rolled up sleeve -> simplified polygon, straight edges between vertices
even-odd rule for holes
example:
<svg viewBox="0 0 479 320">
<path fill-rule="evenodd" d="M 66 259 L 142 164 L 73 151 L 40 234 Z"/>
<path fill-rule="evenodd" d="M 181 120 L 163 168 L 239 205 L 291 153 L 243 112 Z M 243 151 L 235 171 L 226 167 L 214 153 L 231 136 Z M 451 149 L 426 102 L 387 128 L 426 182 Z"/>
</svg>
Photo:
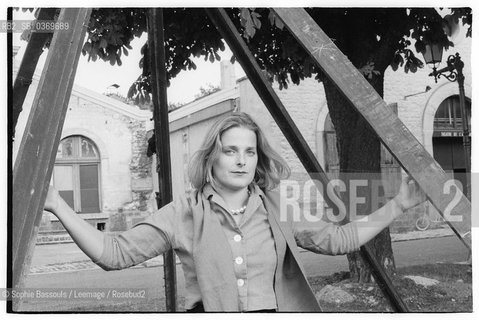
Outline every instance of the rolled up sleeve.
<svg viewBox="0 0 479 320">
<path fill-rule="evenodd" d="M 344 254 L 359 250 L 359 244 L 357 228 L 357 224 L 336 225 L 332 223 L 322 221 L 311 226 L 303 225 L 295 225 L 293 228 L 295 238 L 298 246 L 310 251 L 323 254 L 332 255 Z"/>
<path fill-rule="evenodd" d="M 173 246 L 175 227 L 179 212 L 177 211 L 178 205 L 171 202 L 146 219 L 128 230 L 117 235 L 105 235 L 104 240 L 104 247 L 101 255 L 99 259 L 93 262 L 105 270 L 117 270 L 126 268 L 136 265 L 159 255 L 165 252 Z"/>
</svg>

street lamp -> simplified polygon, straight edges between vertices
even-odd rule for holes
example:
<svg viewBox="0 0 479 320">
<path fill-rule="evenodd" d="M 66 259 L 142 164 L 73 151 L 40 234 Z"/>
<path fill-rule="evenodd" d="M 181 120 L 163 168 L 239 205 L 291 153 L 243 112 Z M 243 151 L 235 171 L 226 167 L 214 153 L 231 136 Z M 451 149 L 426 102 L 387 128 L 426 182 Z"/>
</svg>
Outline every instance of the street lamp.
<svg viewBox="0 0 479 320">
<path fill-rule="evenodd" d="M 436 84 L 438 78 L 443 77 L 452 82 L 457 81 L 459 88 L 459 100 L 463 129 L 463 141 L 466 166 L 466 171 L 467 195 L 470 200 L 470 174 L 471 142 L 469 134 L 469 125 L 466 112 L 465 101 L 464 80 L 464 76 L 463 72 L 464 64 L 459 54 L 451 55 L 447 58 L 447 66 L 438 70 L 435 65 L 440 63 L 442 59 L 443 47 L 439 44 L 433 43 L 435 44 L 426 44 L 426 48 L 423 54 L 426 64 L 433 64 L 433 71 L 428 76 L 434 76 Z"/>
</svg>

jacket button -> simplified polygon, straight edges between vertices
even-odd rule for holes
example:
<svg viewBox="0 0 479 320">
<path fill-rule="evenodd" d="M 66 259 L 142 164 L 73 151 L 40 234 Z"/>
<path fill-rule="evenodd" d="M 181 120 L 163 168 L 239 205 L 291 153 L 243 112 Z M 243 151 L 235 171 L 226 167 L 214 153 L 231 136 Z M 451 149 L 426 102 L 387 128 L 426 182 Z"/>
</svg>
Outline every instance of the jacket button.
<svg viewBox="0 0 479 320">
<path fill-rule="evenodd" d="M 242 239 L 241 235 L 238 234 L 233 237 L 233 238 L 235 242 L 240 242 Z"/>
<path fill-rule="evenodd" d="M 242 287 L 244 285 L 245 281 L 242 279 L 238 279 L 237 281 L 237 285 L 240 287 Z"/>
<path fill-rule="evenodd" d="M 243 263 L 243 258 L 242 257 L 239 257 L 235 258 L 236 265 L 237 264 L 239 265 Z"/>
</svg>

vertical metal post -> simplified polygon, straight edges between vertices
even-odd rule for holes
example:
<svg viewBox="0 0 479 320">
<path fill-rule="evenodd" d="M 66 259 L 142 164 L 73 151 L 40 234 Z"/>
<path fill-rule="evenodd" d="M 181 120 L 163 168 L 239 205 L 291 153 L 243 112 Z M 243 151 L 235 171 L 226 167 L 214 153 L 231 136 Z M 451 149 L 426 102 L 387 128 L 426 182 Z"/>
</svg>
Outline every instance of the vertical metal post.
<svg viewBox="0 0 479 320">
<path fill-rule="evenodd" d="M 469 126 L 466 107 L 465 106 L 465 97 L 464 82 L 465 78 L 463 72 L 464 63 L 463 63 L 458 54 L 456 54 L 455 61 L 454 65 L 457 71 L 457 79 L 459 90 L 459 98 L 460 106 L 463 128 L 463 143 L 465 156 L 466 176 L 466 187 L 467 195 L 468 199 L 471 199 L 471 140 L 469 134 Z"/>
<path fill-rule="evenodd" d="M 150 60 L 151 82 L 153 101 L 153 113 L 155 134 L 157 169 L 159 184 L 159 192 L 157 196 L 157 202 L 159 209 L 172 201 L 172 184 L 171 173 L 170 152 L 169 129 L 167 95 L 167 75 L 165 57 L 163 15 L 163 9 L 159 8 L 153 8 L 148 10 L 148 45 Z M 174 250 L 170 250 L 163 255 L 164 261 L 164 274 L 165 286 L 166 308 L 168 312 L 177 312 L 176 264 L 176 260 Z"/>
</svg>

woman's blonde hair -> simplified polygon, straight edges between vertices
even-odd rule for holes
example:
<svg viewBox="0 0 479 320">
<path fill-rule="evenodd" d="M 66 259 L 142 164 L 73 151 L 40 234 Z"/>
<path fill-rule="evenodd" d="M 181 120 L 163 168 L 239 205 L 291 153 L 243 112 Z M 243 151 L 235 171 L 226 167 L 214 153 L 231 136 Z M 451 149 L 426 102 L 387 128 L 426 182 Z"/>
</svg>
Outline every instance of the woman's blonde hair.
<svg viewBox="0 0 479 320">
<path fill-rule="evenodd" d="M 191 183 L 195 189 L 200 190 L 210 181 L 214 188 L 216 183 L 212 173 L 213 164 L 217 160 L 222 148 L 221 141 L 221 137 L 224 132 L 232 128 L 239 127 L 248 129 L 256 133 L 258 161 L 254 178 L 254 182 L 262 189 L 272 189 L 277 186 L 281 178 L 287 178 L 290 174 L 290 169 L 284 160 L 270 145 L 261 129 L 248 114 L 241 112 L 234 112 L 214 124 L 206 135 L 201 147 L 193 156 L 189 164 L 189 178 Z"/>
</svg>

